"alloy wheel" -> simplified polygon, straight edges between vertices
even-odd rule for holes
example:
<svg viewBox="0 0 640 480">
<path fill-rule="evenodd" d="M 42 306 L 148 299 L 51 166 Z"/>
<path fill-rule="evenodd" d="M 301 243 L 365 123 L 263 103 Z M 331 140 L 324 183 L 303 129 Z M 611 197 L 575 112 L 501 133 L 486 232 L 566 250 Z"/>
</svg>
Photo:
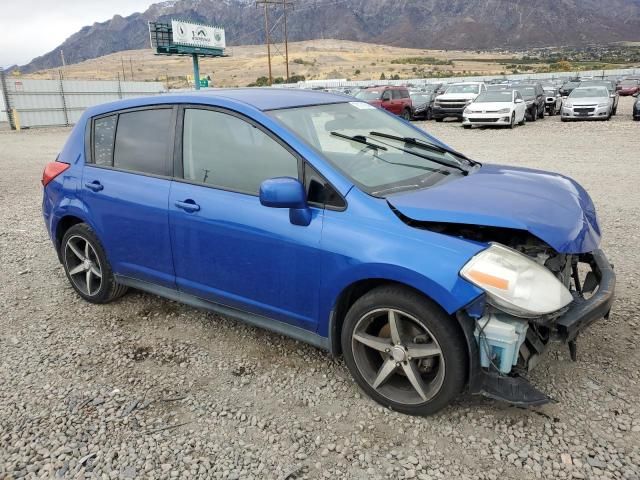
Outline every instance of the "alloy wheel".
<svg viewBox="0 0 640 480">
<path fill-rule="evenodd" d="M 102 268 L 98 257 L 94 248 L 88 240 L 83 237 L 78 235 L 74 235 L 69 238 L 66 243 L 64 253 L 64 260 L 70 279 L 81 292 L 88 296 L 92 296 L 98 293 L 102 285 Z"/>
<path fill-rule="evenodd" d="M 440 345 L 426 326 L 416 318 L 409 314 L 396 309 L 384 308 L 368 312 L 358 320 L 352 335 L 352 350 L 356 366 L 361 375 L 373 389 L 386 398 L 394 402 L 407 405 L 414 405 L 428 402 L 440 391 L 445 377 L 445 363 Z"/>
</svg>

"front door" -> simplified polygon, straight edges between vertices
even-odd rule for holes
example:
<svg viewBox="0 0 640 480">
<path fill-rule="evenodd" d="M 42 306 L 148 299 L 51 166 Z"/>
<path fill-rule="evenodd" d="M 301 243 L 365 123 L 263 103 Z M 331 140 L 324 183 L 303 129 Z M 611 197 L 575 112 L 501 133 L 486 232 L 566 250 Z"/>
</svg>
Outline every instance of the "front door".
<svg viewBox="0 0 640 480">
<path fill-rule="evenodd" d="M 260 184 L 266 179 L 283 176 L 299 178 L 299 160 L 295 155 L 258 126 L 232 112 L 187 106 L 184 110 L 182 149 L 182 180 L 172 183 L 169 201 L 170 225 L 177 285 L 180 290 L 217 303 L 273 318 L 313 331 L 317 325 L 318 289 L 320 277 L 319 245 L 322 225 L 322 209 L 314 207 L 311 224 L 305 227 L 291 224 L 288 210 L 265 207 L 260 204 L 258 193 Z"/>
<path fill-rule="evenodd" d="M 175 125 L 175 110 L 170 106 L 119 112 L 96 118 L 92 121 L 91 152 L 83 170 L 81 197 L 94 228 L 105 249 L 114 273 L 121 275 L 162 285 L 171 288 L 176 288 L 170 243 L 167 204 L 170 190 L 172 169 L 171 158 Z"/>
</svg>

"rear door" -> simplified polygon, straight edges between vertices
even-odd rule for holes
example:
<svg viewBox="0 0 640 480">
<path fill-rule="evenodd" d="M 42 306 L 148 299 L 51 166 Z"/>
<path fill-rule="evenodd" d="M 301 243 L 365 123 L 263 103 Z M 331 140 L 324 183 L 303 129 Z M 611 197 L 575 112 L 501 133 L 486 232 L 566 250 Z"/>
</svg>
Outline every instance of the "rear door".
<svg viewBox="0 0 640 480">
<path fill-rule="evenodd" d="M 172 261 L 167 207 L 172 173 L 172 155 L 177 109 L 170 105 L 117 112 L 93 118 L 91 129 L 91 150 L 90 161 L 84 166 L 81 196 L 89 218 L 106 251 L 114 273 L 124 276 L 175 288 L 175 278 Z"/>
<path fill-rule="evenodd" d="M 397 115 L 401 115 L 403 112 L 404 98 L 403 100 L 402 92 L 398 89 L 394 89 L 390 92 L 392 92 L 392 108 L 394 109 L 391 111 Z"/>
<path fill-rule="evenodd" d="M 275 319 L 315 332 L 317 325 L 318 294 L 321 268 L 319 248 L 323 213 L 321 206 L 311 206 L 312 219 L 308 227 L 291 224 L 288 209 L 269 208 L 261 205 L 258 194 L 260 184 L 266 179 L 284 176 L 302 179 L 302 161 L 272 134 L 250 120 L 231 111 L 193 106 L 184 108 L 181 123 L 183 127 L 176 166 L 176 179 L 172 185 L 169 202 L 170 224 L 177 284 L 181 291 L 221 304 Z"/>
</svg>

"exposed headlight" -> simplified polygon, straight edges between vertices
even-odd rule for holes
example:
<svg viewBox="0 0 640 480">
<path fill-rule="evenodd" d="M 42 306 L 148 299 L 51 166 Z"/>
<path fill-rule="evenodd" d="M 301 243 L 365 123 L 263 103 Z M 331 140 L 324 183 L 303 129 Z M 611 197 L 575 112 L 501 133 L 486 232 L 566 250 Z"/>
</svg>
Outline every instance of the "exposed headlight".
<svg viewBox="0 0 640 480">
<path fill-rule="evenodd" d="M 498 113 L 502 114 L 506 113 L 510 113 L 511 111 L 511 109 L 509 108 L 505 108 L 498 110 L 497 114 Z"/>
<path fill-rule="evenodd" d="M 460 271 L 461 276 L 482 289 L 487 293 L 489 303 L 512 315 L 527 318 L 535 317 L 554 312 L 568 305 L 574 299 L 569 291 L 548 269 L 522 254 L 502 245 L 493 243 L 490 247 L 473 257 Z"/>
<path fill-rule="evenodd" d="M 606 103 L 599 103 L 598 106 L 599 108 L 603 108 L 608 106 L 609 105 L 608 102 L 604 102 Z"/>
<path fill-rule="evenodd" d="M 569 108 L 573 108 L 573 104 L 570 102 L 565 102 L 563 105 L 563 107 Z"/>
<path fill-rule="evenodd" d="M 463 114 L 467 114 L 474 113 L 474 111 L 468 107 L 463 110 Z"/>
</svg>

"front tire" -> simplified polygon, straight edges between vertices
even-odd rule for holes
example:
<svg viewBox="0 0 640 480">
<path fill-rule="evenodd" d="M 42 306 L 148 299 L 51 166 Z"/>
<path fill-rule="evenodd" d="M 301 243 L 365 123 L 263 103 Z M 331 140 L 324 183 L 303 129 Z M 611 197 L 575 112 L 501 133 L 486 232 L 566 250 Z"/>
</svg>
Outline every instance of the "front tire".
<svg viewBox="0 0 640 480">
<path fill-rule="evenodd" d="M 533 109 L 529 114 L 531 123 L 532 122 L 535 122 L 537 119 L 537 109 Z"/>
<path fill-rule="evenodd" d="M 431 301 L 418 293 L 400 286 L 383 286 L 370 291 L 357 300 L 350 309 L 345 318 L 341 340 L 345 362 L 356 382 L 373 400 L 396 411 L 412 415 L 431 415 L 447 406 L 465 387 L 467 375 L 468 353 L 463 336 L 456 322 Z"/>
<path fill-rule="evenodd" d="M 511 116 L 511 119 L 509 127 L 510 129 L 514 129 L 515 125 L 515 112 L 513 112 Z"/>
<path fill-rule="evenodd" d="M 412 117 L 412 114 L 410 110 L 408 109 L 404 109 L 403 111 L 402 118 L 406 121 L 411 121 Z"/>
<path fill-rule="evenodd" d="M 126 293 L 127 287 L 117 283 L 103 247 L 94 231 L 84 222 L 71 227 L 64 235 L 61 244 L 61 259 L 68 279 L 75 291 L 84 299 L 89 302 L 99 304 L 108 303 L 120 297 Z"/>
</svg>

